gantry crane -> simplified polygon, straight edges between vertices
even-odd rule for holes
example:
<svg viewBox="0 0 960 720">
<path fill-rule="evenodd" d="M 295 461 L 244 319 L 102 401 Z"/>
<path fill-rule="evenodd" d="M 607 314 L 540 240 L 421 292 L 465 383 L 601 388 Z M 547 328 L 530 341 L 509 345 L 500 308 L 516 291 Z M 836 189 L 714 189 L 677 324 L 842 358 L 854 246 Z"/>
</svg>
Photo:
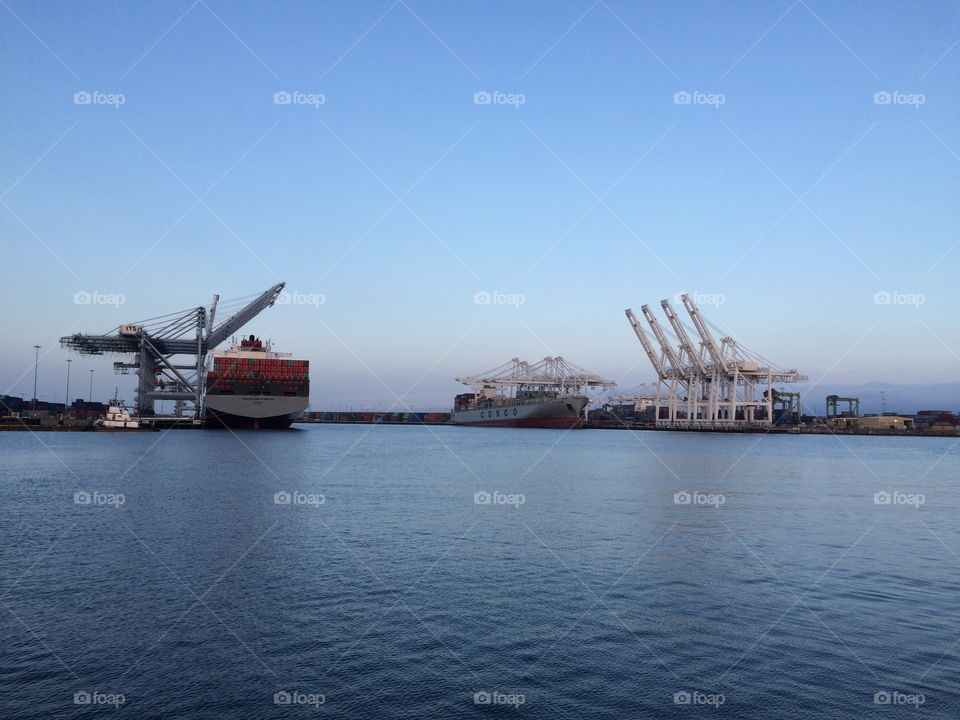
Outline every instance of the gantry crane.
<svg viewBox="0 0 960 720">
<path fill-rule="evenodd" d="M 548 357 L 533 365 L 516 357 L 503 365 L 476 376 L 456 378 L 457 382 L 476 387 L 478 392 L 488 388 L 507 394 L 515 393 L 518 388 L 544 390 L 553 390 L 563 394 L 579 395 L 589 389 L 612 389 L 617 383 L 604 379 L 558 356 Z"/>
<path fill-rule="evenodd" d="M 788 392 L 775 389 L 771 391 L 773 395 L 773 402 L 774 422 L 781 425 L 799 425 L 802 414 L 801 401 L 800 394 L 796 392 Z"/>
<path fill-rule="evenodd" d="M 691 390 L 691 372 L 684 369 L 680 356 L 672 347 L 659 323 L 647 305 L 642 305 L 641 311 L 659 345 L 661 354 L 657 355 L 642 327 L 631 309 L 624 311 L 647 355 L 658 374 L 658 390 L 662 384 L 669 386 L 670 404 L 668 408 L 668 419 L 674 422 L 677 418 L 690 416 L 693 412 L 692 404 L 695 390 Z M 679 413 L 679 409 L 684 409 L 684 414 Z"/>
<path fill-rule="evenodd" d="M 115 371 L 124 374 L 134 371 L 138 376 L 134 411 L 141 417 L 154 416 L 154 403 L 159 400 L 175 400 L 180 411 L 190 402 L 195 419 L 201 416 L 205 389 L 205 359 L 207 354 L 249 322 L 261 312 L 275 303 L 286 283 L 281 282 L 266 290 L 218 325 L 213 325 L 220 296 L 215 295 L 209 309 L 202 306 L 138 322 L 122 324 L 110 332 L 100 335 L 76 334 L 60 338 L 61 346 L 89 355 L 117 354 L 135 356 L 132 362 L 114 362 Z M 191 359 L 187 361 L 174 359 L 183 356 Z"/>
<path fill-rule="evenodd" d="M 796 370 L 780 368 L 738 344 L 733 338 L 725 337 L 717 342 L 693 300 L 685 293 L 681 300 L 700 339 L 699 345 L 695 345 L 682 321 L 668 300 L 662 300 L 661 305 L 673 331 L 678 345 L 676 350 L 648 307 L 642 306 L 643 313 L 661 346 L 661 355 L 657 355 L 631 310 L 625 311 L 658 377 L 656 399 L 656 422 L 661 426 L 720 428 L 726 429 L 737 426 L 768 425 L 773 422 L 776 398 L 789 396 L 799 405 L 799 395 L 774 391 L 774 384 L 804 382 L 808 378 Z"/>
<path fill-rule="evenodd" d="M 825 416 L 829 420 L 844 416 L 839 410 L 838 405 L 843 404 L 847 405 L 846 417 L 860 418 L 860 405 L 859 398 L 853 397 L 843 397 L 836 395 L 827 395 L 826 399 Z"/>
</svg>

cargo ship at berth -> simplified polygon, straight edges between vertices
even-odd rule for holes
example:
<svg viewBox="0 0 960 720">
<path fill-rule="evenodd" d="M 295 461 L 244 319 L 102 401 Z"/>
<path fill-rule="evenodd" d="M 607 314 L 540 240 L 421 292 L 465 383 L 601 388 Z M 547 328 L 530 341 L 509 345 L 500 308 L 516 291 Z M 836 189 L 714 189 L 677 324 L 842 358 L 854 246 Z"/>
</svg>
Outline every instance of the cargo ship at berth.
<svg viewBox="0 0 960 720">
<path fill-rule="evenodd" d="M 516 358 L 502 366 L 479 376 L 456 379 L 460 382 L 473 387 L 473 392 L 456 395 L 451 418 L 453 423 L 458 425 L 572 429 L 582 427 L 589 398 L 586 394 L 587 389 L 608 389 L 614 387 L 615 383 L 605 380 L 559 357 L 548 357 L 533 365 Z"/>
<path fill-rule="evenodd" d="M 207 428 L 286 428 L 307 409 L 309 402 L 309 361 L 289 359 L 292 354 L 274 352 L 270 345 L 251 335 L 227 350 L 212 352 L 213 362 L 207 373 L 207 388 L 204 405 L 204 423 Z"/>
</svg>

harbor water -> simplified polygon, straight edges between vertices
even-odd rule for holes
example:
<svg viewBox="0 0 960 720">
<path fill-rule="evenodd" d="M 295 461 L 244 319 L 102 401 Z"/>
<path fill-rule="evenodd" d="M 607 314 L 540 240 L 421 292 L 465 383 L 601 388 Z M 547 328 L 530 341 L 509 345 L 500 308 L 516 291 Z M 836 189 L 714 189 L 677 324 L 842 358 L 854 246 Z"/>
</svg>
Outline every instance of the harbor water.
<svg viewBox="0 0 960 720">
<path fill-rule="evenodd" d="M 960 450 L 955 439 L 758 435 L 581 430 L 571 431 L 446 427 L 307 425 L 286 432 L 6 433 L 0 436 L 0 665 L 3 717 L 260 718 L 688 718 L 954 718 L 960 707 Z"/>
</svg>

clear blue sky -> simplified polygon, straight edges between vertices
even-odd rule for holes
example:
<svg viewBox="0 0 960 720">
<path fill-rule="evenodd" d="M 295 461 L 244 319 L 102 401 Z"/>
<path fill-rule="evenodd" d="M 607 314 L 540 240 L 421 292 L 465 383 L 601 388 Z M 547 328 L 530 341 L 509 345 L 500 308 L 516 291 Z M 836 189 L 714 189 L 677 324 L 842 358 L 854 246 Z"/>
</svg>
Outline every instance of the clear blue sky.
<svg viewBox="0 0 960 720">
<path fill-rule="evenodd" d="M 34 343 L 42 345 L 40 397 L 62 399 L 66 352 L 54 346 L 67 331 L 103 332 L 118 324 L 223 298 L 245 296 L 285 279 L 291 291 L 324 295 L 324 305 L 274 307 L 247 328 L 313 364 L 313 407 L 392 405 L 397 394 L 414 407 L 444 407 L 459 388 L 452 378 L 493 367 L 516 355 L 534 360 L 556 353 L 629 386 L 653 378 L 622 312 L 685 290 L 724 297 L 703 313 L 753 350 L 830 385 L 955 382 L 960 368 L 957 267 L 960 260 L 960 5 L 954 2 L 900 3 L 795 2 L 715 3 L 357 1 L 261 4 L 203 0 L 150 4 L 5 1 L 0 8 L 0 200 L 4 300 L 0 391 L 31 392 Z M 75 357 L 73 396 L 86 396 L 86 369 L 95 368 L 101 397 L 113 391 L 112 360 Z M 474 304 L 477 291 L 521 294 L 522 306 Z M 123 306 L 74 304 L 80 291 L 124 295 Z M 882 291 L 922 295 L 923 305 L 876 304 L 873 296 Z M 324 96 L 322 104 L 274 104 L 280 91 Z M 523 104 L 474 103 L 481 91 L 523 95 Z M 90 104 L 75 104 L 75 92 L 99 93 Z M 674 102 L 685 91 L 695 102 Z"/>
</svg>

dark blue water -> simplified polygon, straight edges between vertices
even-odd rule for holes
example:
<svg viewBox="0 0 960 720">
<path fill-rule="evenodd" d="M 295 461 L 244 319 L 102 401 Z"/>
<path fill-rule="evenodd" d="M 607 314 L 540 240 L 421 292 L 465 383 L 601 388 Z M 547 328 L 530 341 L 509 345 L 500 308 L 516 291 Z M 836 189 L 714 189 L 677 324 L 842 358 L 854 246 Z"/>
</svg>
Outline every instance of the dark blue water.
<svg viewBox="0 0 960 720">
<path fill-rule="evenodd" d="M 809 437 L 361 426 L 311 426 L 292 432 L 203 432 L 0 435 L 0 673 L 2 717 L 269 718 L 432 718 L 522 716 L 532 718 L 732 717 L 737 718 L 957 717 L 960 706 L 960 450 L 953 439 Z M 902 493 L 876 505 L 875 492 Z"/>
</svg>

